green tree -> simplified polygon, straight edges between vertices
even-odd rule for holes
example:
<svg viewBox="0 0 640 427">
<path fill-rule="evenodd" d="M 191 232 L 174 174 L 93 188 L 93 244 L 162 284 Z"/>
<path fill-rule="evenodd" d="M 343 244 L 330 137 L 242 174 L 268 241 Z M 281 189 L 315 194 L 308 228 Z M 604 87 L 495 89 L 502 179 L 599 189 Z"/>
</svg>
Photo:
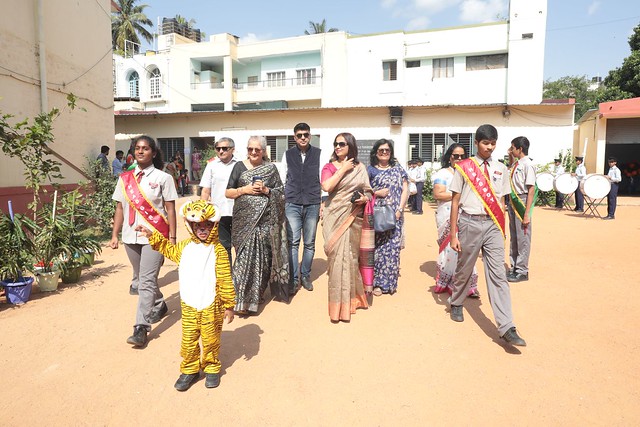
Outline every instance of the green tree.
<svg viewBox="0 0 640 427">
<path fill-rule="evenodd" d="M 153 35 L 146 27 L 154 27 L 152 22 L 145 14 L 143 10 L 149 6 L 145 4 L 135 5 L 139 0 L 115 0 L 120 10 L 112 13 L 112 40 L 114 49 L 123 52 L 125 47 L 125 41 L 128 40 L 141 45 L 140 37 L 150 43 L 153 41 Z"/>
<path fill-rule="evenodd" d="M 326 19 L 323 19 L 322 22 L 318 23 L 311 21 L 309 21 L 309 26 L 311 30 L 312 31 L 306 30 L 305 30 L 304 34 L 306 35 L 326 33 L 327 32 L 335 32 L 340 31 L 336 28 L 331 28 L 327 29 Z"/>
<path fill-rule="evenodd" d="M 637 25 L 634 29 L 632 34 L 629 38 L 628 42 L 631 50 L 631 54 L 623 60 L 623 64 L 620 67 L 610 71 L 603 83 L 610 88 L 618 88 L 621 93 L 626 93 L 627 97 L 640 97 L 640 25 Z"/>
</svg>

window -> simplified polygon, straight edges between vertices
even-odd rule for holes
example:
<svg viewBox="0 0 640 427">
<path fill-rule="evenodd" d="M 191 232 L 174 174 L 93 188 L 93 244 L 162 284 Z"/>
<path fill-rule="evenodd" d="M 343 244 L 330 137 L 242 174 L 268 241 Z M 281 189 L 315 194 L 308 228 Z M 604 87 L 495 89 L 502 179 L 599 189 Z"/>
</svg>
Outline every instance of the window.
<svg viewBox="0 0 640 427">
<path fill-rule="evenodd" d="M 153 99 L 161 98 L 161 73 L 157 68 L 153 68 L 149 73 L 150 77 L 149 78 L 149 90 L 150 98 Z"/>
<path fill-rule="evenodd" d="M 408 60 L 405 62 L 406 68 L 417 68 L 421 66 L 421 61 L 419 60 Z"/>
<path fill-rule="evenodd" d="M 397 80 L 397 63 L 396 59 L 391 61 L 383 61 L 382 65 L 383 67 L 383 81 L 393 81 Z"/>
<path fill-rule="evenodd" d="M 258 76 L 248 76 L 248 86 L 253 87 L 257 86 L 258 84 Z"/>
<path fill-rule="evenodd" d="M 160 147 L 165 165 L 167 164 L 174 155 L 176 151 L 184 153 L 184 138 L 158 138 L 157 140 L 160 146 Z"/>
<path fill-rule="evenodd" d="M 138 72 L 134 71 L 129 75 L 128 79 L 129 91 L 129 97 L 134 98 L 139 98 L 139 77 Z"/>
<path fill-rule="evenodd" d="M 490 55 L 470 56 L 466 58 L 466 71 L 485 70 L 494 69 L 507 68 L 507 54 L 493 54 L 495 55 Z"/>
<path fill-rule="evenodd" d="M 454 57 L 448 58 L 439 58 L 433 59 L 433 78 L 450 78 L 454 77 Z"/>
<path fill-rule="evenodd" d="M 455 143 L 459 143 L 463 145 L 468 156 L 472 154 L 473 140 L 473 134 L 469 133 L 448 134 L 446 133 L 435 133 L 433 134 L 410 134 L 409 139 L 410 149 L 409 158 L 414 159 L 419 157 L 425 162 L 440 162 L 442 155 L 451 144 Z"/>
<path fill-rule="evenodd" d="M 297 70 L 296 73 L 297 85 L 311 85 L 316 83 L 316 68 L 311 69 Z"/>
<path fill-rule="evenodd" d="M 281 71 L 277 72 L 273 72 L 267 73 L 267 87 L 281 87 L 285 86 L 285 73 L 284 71 Z"/>
</svg>

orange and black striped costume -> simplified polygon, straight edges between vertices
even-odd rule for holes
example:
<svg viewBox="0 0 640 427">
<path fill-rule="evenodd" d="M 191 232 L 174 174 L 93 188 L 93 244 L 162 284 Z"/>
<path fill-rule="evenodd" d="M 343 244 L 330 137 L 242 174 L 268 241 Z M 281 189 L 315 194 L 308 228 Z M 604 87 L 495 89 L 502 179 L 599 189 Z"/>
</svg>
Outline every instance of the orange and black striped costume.
<svg viewBox="0 0 640 427">
<path fill-rule="evenodd" d="M 200 200 L 187 202 L 180 210 L 180 214 L 185 218 L 185 224 L 191 237 L 174 245 L 157 231 L 149 238 L 150 245 L 156 250 L 179 265 L 179 272 L 182 319 L 182 332 L 181 355 L 183 359 L 180 370 L 182 374 L 197 374 L 201 369 L 206 373 L 219 373 L 221 368 L 219 359 L 220 339 L 225 309 L 233 309 L 235 302 L 235 292 L 231 277 L 230 266 L 227 252 L 218 239 L 218 223 L 220 215 L 215 207 L 205 201 Z M 215 222 L 213 228 L 205 241 L 201 241 L 194 233 L 190 224 L 205 221 Z M 200 337 L 202 341 L 202 353 L 199 344 Z"/>
</svg>

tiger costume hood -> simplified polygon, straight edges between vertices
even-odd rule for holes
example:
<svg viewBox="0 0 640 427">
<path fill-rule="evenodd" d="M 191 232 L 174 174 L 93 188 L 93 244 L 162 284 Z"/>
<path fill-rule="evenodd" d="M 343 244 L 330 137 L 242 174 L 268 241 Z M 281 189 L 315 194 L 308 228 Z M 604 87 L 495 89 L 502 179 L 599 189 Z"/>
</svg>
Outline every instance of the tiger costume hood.
<svg viewBox="0 0 640 427">
<path fill-rule="evenodd" d="M 179 210 L 180 217 L 184 217 L 185 225 L 193 241 L 208 244 L 213 244 L 218 242 L 218 225 L 221 215 L 218 208 L 212 204 L 204 200 L 198 200 L 194 201 L 189 201 L 183 205 Z M 198 223 L 208 221 L 215 223 L 207 239 L 203 242 L 195 235 L 191 223 Z"/>
</svg>

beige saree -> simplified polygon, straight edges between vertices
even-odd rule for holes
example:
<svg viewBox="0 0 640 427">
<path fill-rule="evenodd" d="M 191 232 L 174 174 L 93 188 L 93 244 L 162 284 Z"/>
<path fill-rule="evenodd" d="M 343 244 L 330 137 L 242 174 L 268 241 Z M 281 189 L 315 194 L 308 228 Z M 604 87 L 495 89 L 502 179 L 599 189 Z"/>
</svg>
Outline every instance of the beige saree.
<svg viewBox="0 0 640 427">
<path fill-rule="evenodd" d="M 323 222 L 323 235 L 325 243 L 324 247 L 328 263 L 328 282 L 329 316 L 332 321 L 349 321 L 356 308 L 367 308 L 368 304 L 358 263 L 363 217 L 364 205 L 353 205 L 350 200 L 353 194 L 357 190 L 366 194 L 371 198 L 372 192 L 365 166 L 359 163 L 355 168 L 343 178 L 329 195 L 325 203 Z M 333 164 L 329 163 L 323 168 L 322 175 L 323 181 L 334 174 L 337 170 Z"/>
</svg>

